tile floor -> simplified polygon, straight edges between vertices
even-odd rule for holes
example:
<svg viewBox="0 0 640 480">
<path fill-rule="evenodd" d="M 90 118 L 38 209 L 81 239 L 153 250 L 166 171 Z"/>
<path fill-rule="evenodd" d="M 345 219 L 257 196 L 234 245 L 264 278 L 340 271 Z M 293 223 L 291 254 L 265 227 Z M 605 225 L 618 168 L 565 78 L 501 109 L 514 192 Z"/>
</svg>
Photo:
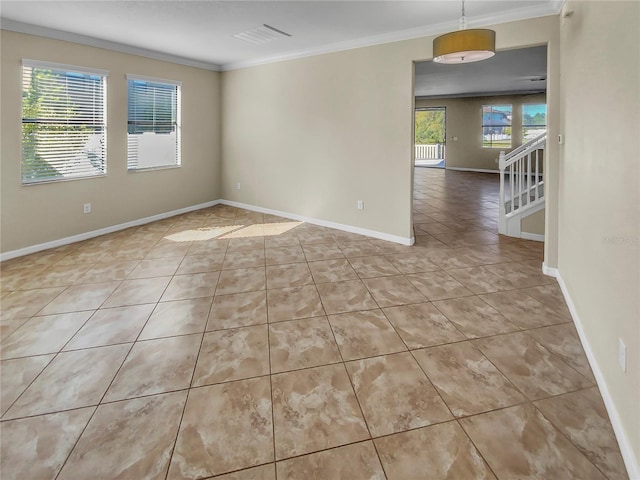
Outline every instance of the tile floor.
<svg viewBox="0 0 640 480">
<path fill-rule="evenodd" d="M 219 479 L 495 479 L 623 479 L 627 477 L 603 403 L 556 282 L 540 273 L 543 244 L 500 237 L 496 233 L 496 176 L 416 168 L 414 213 L 416 246 L 408 247 L 222 205 L 3 263 L 2 267 L 1 368 L 1 479 Z"/>
</svg>

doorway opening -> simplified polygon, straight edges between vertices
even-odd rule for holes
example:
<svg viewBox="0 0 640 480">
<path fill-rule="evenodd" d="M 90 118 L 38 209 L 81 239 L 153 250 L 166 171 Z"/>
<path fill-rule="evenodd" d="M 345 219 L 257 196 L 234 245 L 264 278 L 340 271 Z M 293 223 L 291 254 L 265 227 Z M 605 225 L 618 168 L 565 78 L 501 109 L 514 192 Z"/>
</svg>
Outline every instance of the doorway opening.
<svg viewBox="0 0 640 480">
<path fill-rule="evenodd" d="M 415 166 L 426 167 L 445 168 L 446 161 L 445 157 L 446 129 L 446 107 L 419 107 L 415 109 L 415 140 L 414 144 L 415 152 Z"/>
<path fill-rule="evenodd" d="M 549 185 L 544 166 L 549 165 L 546 154 L 547 102 L 547 45 L 497 51 L 495 56 L 485 61 L 456 65 L 442 65 L 428 60 L 414 63 L 413 102 L 414 122 L 414 167 L 413 200 L 414 226 L 452 217 L 445 225 L 422 226 L 422 231 L 437 238 L 444 231 L 451 233 L 479 228 L 488 231 L 486 238 L 495 243 L 498 234 L 543 241 L 545 237 L 545 183 Z M 480 210 L 474 210 L 477 204 L 483 205 Z M 424 166 L 436 166 L 442 168 L 421 168 Z"/>
</svg>

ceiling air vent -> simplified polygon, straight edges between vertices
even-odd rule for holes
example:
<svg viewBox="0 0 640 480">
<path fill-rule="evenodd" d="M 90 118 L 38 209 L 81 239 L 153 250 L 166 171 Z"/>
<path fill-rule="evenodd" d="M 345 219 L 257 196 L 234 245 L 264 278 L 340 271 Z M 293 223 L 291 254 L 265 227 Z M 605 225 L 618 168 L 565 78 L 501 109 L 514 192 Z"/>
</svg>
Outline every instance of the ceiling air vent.
<svg viewBox="0 0 640 480">
<path fill-rule="evenodd" d="M 243 32 L 237 33 L 232 35 L 233 37 L 255 44 L 263 44 L 282 37 L 291 37 L 291 35 L 264 23 L 262 26 Z"/>
</svg>

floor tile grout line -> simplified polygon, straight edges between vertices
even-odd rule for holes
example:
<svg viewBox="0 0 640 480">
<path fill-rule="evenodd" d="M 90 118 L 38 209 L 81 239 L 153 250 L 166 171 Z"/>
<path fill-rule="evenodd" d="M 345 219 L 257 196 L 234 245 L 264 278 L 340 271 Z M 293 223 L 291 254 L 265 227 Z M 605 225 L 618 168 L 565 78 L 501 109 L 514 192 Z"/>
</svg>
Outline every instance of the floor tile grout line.
<svg viewBox="0 0 640 480">
<path fill-rule="evenodd" d="M 540 328 L 542 328 L 541 326 Z M 206 327 L 205 326 L 205 328 L 206 328 Z M 537 326 L 537 328 L 538 328 L 538 327 Z M 204 335 L 204 334 L 203 333 L 203 335 Z M 344 363 L 344 362 L 343 361 L 343 363 Z"/>
<path fill-rule="evenodd" d="M 443 310 L 434 302 L 446 302 L 456 300 L 460 298 L 471 298 L 473 297 L 480 298 L 476 295 L 473 296 L 461 297 L 442 300 L 437 300 L 432 303 L 435 308 L 451 323 L 452 323 L 461 334 L 469 341 L 503 335 L 507 335 L 513 333 L 522 331 L 520 326 L 510 321 L 499 312 L 496 310 L 497 313 L 509 324 L 514 326 L 516 330 L 512 330 L 507 332 L 488 334 L 490 335 L 471 336 L 470 337 L 471 333 L 465 333 Z"/>
<path fill-rule="evenodd" d="M 178 422 L 175 436 L 167 463 L 167 470 L 164 477 L 167 480 L 171 466 L 171 464 L 179 436 L 181 427 L 188 402 L 190 393 L 192 389 L 191 387 L 197 366 L 200 353 L 206 332 L 206 322 L 205 324 L 205 329 L 202 333 L 202 336 L 198 353 L 195 360 L 190 382 L 188 387 L 186 389 L 186 394 L 179 422 Z M 209 308 L 209 313 L 207 316 L 207 324 L 213 304 L 213 298 L 212 303 Z M 219 275 L 217 281 L 219 281 Z M 217 288 L 217 282 L 215 287 Z M 215 289 L 214 291 L 214 297 L 215 295 Z"/>
<path fill-rule="evenodd" d="M 98 406 L 102 405 L 106 396 L 118 375 L 122 369 L 130 355 L 135 345 L 135 342 L 132 342 L 126 354 L 124 355 L 119 367 L 118 368 L 111 379 L 107 387 L 98 402 Z M 99 346 L 95 348 L 100 348 Z"/>
<path fill-rule="evenodd" d="M 566 323 L 547 325 L 542 327 L 534 328 L 527 329 L 522 331 L 521 333 L 525 334 L 531 338 L 535 342 L 546 351 L 547 351 L 549 355 L 557 359 L 567 367 L 572 370 L 581 377 L 594 385 L 597 385 L 597 383 L 593 381 L 564 360 L 560 355 L 553 351 L 538 340 L 529 333 L 532 330 L 540 328 L 544 328 L 562 325 L 566 325 L 567 321 Z"/>
<path fill-rule="evenodd" d="M 33 356 L 49 355 L 53 354 L 54 356 L 34 378 L 20 394 L 11 404 L 7 410 L 0 417 L 1 419 L 27 391 L 33 384 L 43 373 L 60 354 L 64 352 L 64 348 L 68 345 L 77 334 L 89 321 L 98 310 L 94 310 L 94 311 L 67 341 L 57 352 L 46 353 L 44 354 L 33 355 L 22 357 L 14 357 L 13 359 L 34 357 Z M 9 360 L 11 359 L 4 359 L 1 361 Z M 77 313 L 76 311 L 71 313 Z"/>
<path fill-rule="evenodd" d="M 128 351 L 124 357 L 119 367 L 116 371 L 109 384 L 101 397 L 100 401 L 98 403 L 98 407 L 96 407 L 96 411 L 99 406 L 103 403 L 104 399 L 116 378 L 129 357 L 142 331 L 148 322 L 156 307 L 159 302 L 159 298 L 158 301 L 149 303 L 146 304 L 150 304 L 154 303 L 155 305 L 154 309 L 151 312 L 147 317 L 147 318 L 144 325 L 136 337 L 136 340 L 133 341 Z M 111 295 L 105 299 L 101 305 L 102 306 L 119 287 L 116 287 L 111 293 Z M 163 295 L 164 293 L 170 282 L 168 282 L 167 285 L 163 291 Z M 99 347 L 90 347 L 93 348 L 101 348 Z M 99 307 L 96 311 L 100 310 L 100 307 Z M 163 297 L 161 293 L 160 298 Z M 122 344 L 125 344 L 129 342 L 126 342 Z M 92 313 L 92 315 L 90 318 L 94 315 Z M 127 305 L 125 306 L 129 306 L 131 305 Z M 119 307 L 115 307 L 113 308 L 117 308 Z M 120 286 L 122 283 L 121 281 Z M 89 321 L 88 319 L 87 322 Z M 75 444 L 74 447 L 75 449 Z"/>
<path fill-rule="evenodd" d="M 452 324 L 454 328 L 464 336 L 464 339 L 434 344 L 412 348 L 406 347 L 412 351 L 468 341 L 471 342 L 495 337 L 511 335 L 515 333 L 528 333 L 535 330 L 539 330 L 571 324 L 571 320 L 567 319 L 565 322 L 529 327 L 519 327 L 519 329 L 507 332 L 502 332 L 470 337 L 465 334 L 435 305 L 434 306 L 442 315 L 446 317 L 448 322 Z M 121 341 L 75 348 L 66 350 L 50 351 L 4 358 L 1 362 L 48 355 L 55 355 L 59 353 L 81 351 L 112 346 L 153 341 L 163 339 L 188 336 L 203 333 L 201 332 L 193 332 L 189 333 L 179 333 L 149 338 L 140 339 L 139 336 L 134 340 Z M 362 312 L 371 312 L 379 310 L 383 311 L 389 309 L 428 304 L 434 304 L 433 300 L 419 303 L 407 303 L 389 306 L 390 307 L 364 309 L 333 313 L 329 314 L 323 314 L 307 317 L 294 318 L 267 323 L 268 322 L 248 325 L 239 325 L 223 328 L 212 329 L 204 330 L 205 333 L 235 329 L 247 328 L 252 326 L 265 325 L 275 325 L 281 323 L 295 322 L 305 320 Z M 110 307 L 98 310 L 102 311 L 148 305 L 156 305 L 211 298 L 216 297 L 197 297 L 187 299 L 166 301 L 155 304 L 150 303 L 129 305 L 122 307 Z M 255 293 L 264 292 L 264 290 L 259 290 L 248 292 L 242 292 L 238 294 L 233 294 L 217 295 L 220 297 L 235 295 L 240 295 L 243 293 Z M 566 363 L 562 357 L 541 344 L 551 354 Z M 445 300 L 436 300 L 435 302 L 454 300 L 458 298 L 470 298 L 470 296 L 453 298 Z M 77 312 L 69 312 L 54 315 L 65 315 L 68 313 L 82 313 L 83 311 Z M 374 355 L 361 358 L 371 358 L 379 355 Z M 151 317 L 155 313 L 155 309 L 150 315 Z M 580 371 L 576 372 L 584 376 Z M 74 335 L 69 341 L 76 337 Z M 540 343 L 538 340 L 534 338 L 536 342 Z M 567 364 L 574 370 L 576 369 Z"/>
<path fill-rule="evenodd" d="M 19 400 L 42 374 L 47 367 L 51 365 L 52 362 L 56 359 L 60 352 L 53 354 L 53 356 L 46 364 L 42 369 L 33 379 L 22 391 L 9 406 L 0 416 L 0 422 L 4 422 L 16 419 L 7 418 L 7 419 L 3 418 L 13 407 Z M 27 357 L 21 357 L 24 358 L 29 358 Z M 35 356 L 40 356 L 39 354 Z"/>
<path fill-rule="evenodd" d="M 275 412 L 274 403 L 273 374 L 274 376 L 271 358 L 271 329 L 268 314 L 268 307 L 267 310 L 267 347 L 269 367 L 269 376 L 270 398 L 271 410 L 272 432 L 273 455 L 274 469 L 275 473 L 274 473 L 276 480 L 277 480 L 277 469 L 275 465 L 277 458 L 276 431 Z"/>
<path fill-rule="evenodd" d="M 181 428 L 184 417 L 192 388 L 185 388 L 186 394 L 179 421 L 177 423 L 176 433 L 175 434 L 174 439 L 171 445 L 170 451 L 167 462 L 166 472 L 164 476 L 165 480 L 167 479 L 170 471 L 172 462 Z M 194 374 L 195 372 L 195 364 L 194 366 Z M 197 365 L 197 359 L 196 362 Z"/>
<path fill-rule="evenodd" d="M 494 476 L 495 478 L 499 480 L 500 478 L 485 456 L 473 440 L 462 424 L 459 419 L 454 420 L 458 426 L 462 431 L 466 437 L 478 454 L 483 460 L 485 465 Z"/>
<path fill-rule="evenodd" d="M 472 341 L 470 341 L 473 347 L 488 360 L 504 378 L 530 403 L 541 399 L 531 399 L 522 389 L 522 388 L 515 384 L 511 378 L 496 364 L 494 360 L 493 360 Z M 484 337 L 487 338 L 491 338 L 520 333 L 526 333 L 523 331 L 518 332 L 514 332 L 503 334 L 496 335 L 492 337 Z M 483 340 L 481 339 L 473 339 L 476 340 Z M 541 398 L 547 398 L 546 396 Z"/>
<path fill-rule="evenodd" d="M 384 437 L 374 437 L 366 439 L 350 442 L 305 453 L 281 459 L 274 462 L 275 464 L 281 463 L 312 456 L 318 454 L 331 451 L 338 450 L 345 447 L 369 443 L 372 443 L 380 464 L 382 468 L 385 475 L 385 480 L 387 477 L 386 473 L 384 470 L 384 466 L 381 461 L 375 444 L 375 439 Z M 343 480 L 349 480 L 348 478 Z"/>
<path fill-rule="evenodd" d="M 365 415 L 360 401 L 354 387 L 352 379 L 346 367 L 346 362 L 343 355 L 342 351 L 335 335 L 333 328 L 329 322 L 328 322 L 335 342 L 338 347 L 338 352 L 340 356 L 342 368 L 346 375 L 349 382 L 349 386 L 351 387 L 351 391 L 358 406 L 359 411 L 364 424 L 366 429 L 369 436 L 368 440 L 372 440 L 373 438 L 369 424 Z M 381 462 L 380 458 L 377 459 Z"/>
<path fill-rule="evenodd" d="M 370 440 L 373 446 L 375 452 L 377 456 L 378 461 L 381 467 L 386 480 L 390 477 L 389 476 L 387 472 L 383 461 L 374 438 L 371 438 Z"/>
<path fill-rule="evenodd" d="M 195 356 L 195 360 L 193 364 L 193 368 L 190 381 L 186 389 L 186 394 L 180 418 L 177 424 L 175 438 L 172 444 L 168 458 L 165 477 L 166 480 L 168 477 L 172 462 L 180 431 L 186 410 L 190 393 L 192 388 L 196 370 L 198 365 L 198 362 L 204 341 L 204 338 L 206 334 L 206 323 L 205 323 L 197 355 Z M 213 303 L 213 298 L 207 314 L 207 322 L 210 315 Z M 216 282 L 216 287 L 219 280 L 219 276 Z"/>
<path fill-rule="evenodd" d="M 523 329 L 516 331 L 501 333 L 483 337 L 472 338 L 468 340 L 493 364 L 506 378 L 506 376 L 490 358 L 475 345 L 476 341 L 497 337 L 501 337 L 516 334 L 525 334 L 533 341 L 547 352 L 551 357 L 555 358 L 582 378 L 586 380 L 593 385 L 596 385 L 590 379 L 570 365 L 559 355 L 552 351 L 536 339 L 536 338 L 529 334 L 530 331 L 545 328 L 557 326 L 561 325 L 565 325 L 570 322 L 564 322 L 564 323 L 548 325 Z"/>
<path fill-rule="evenodd" d="M 266 462 L 237 469 L 233 470 L 227 472 L 204 477 L 200 477 L 196 480 L 212 480 L 219 479 L 226 476 L 246 472 L 252 469 L 272 465 L 274 466 L 274 471 L 276 471 L 276 463 L 278 463 L 274 461 L 272 462 Z M 277 480 L 277 476 L 275 476 L 273 480 Z"/>
<path fill-rule="evenodd" d="M 495 368 L 510 385 L 525 399 L 529 402 L 531 401 L 528 395 L 509 378 L 498 366 L 495 362 L 484 353 L 474 342 L 470 340 L 469 342 L 472 347 Z M 494 338 L 492 337 L 484 337 L 487 338 Z M 517 332 L 510 332 L 513 333 L 519 333 Z M 495 336 L 500 336 L 499 334 Z"/>
<path fill-rule="evenodd" d="M 466 431 L 462 426 L 459 421 L 455 416 L 451 410 L 450 411 L 449 405 L 443 400 L 441 395 L 439 391 L 431 381 L 431 379 L 428 380 L 432 383 L 433 388 L 436 390 L 436 391 L 449 410 L 455 420 L 458 425 L 462 430 L 465 434 L 478 453 L 483 459 L 485 463 L 489 469 L 494 475 L 497 479 L 498 477 L 499 476 L 495 473 L 487 460 L 481 452 L 477 447 Z M 412 355 L 420 367 L 423 371 L 425 375 L 429 378 L 427 374 L 422 368 L 422 365 L 416 360 L 412 351 Z M 523 398 L 527 399 L 528 397 L 524 395 L 523 394 Z M 447 318 L 448 320 L 448 318 L 445 314 L 445 318 Z M 474 347 L 475 349 L 475 345 L 474 345 L 470 342 Z M 444 314 L 442 311 L 441 313 L 444 315 Z M 466 337 L 467 336 L 463 334 L 463 336 L 465 336 Z M 436 308 L 438 307 L 434 305 Z M 481 352 L 480 352 L 481 354 L 483 353 Z M 501 372 L 500 372 L 501 374 L 503 373 Z"/>
<path fill-rule="evenodd" d="M 585 454 L 580 446 L 575 443 L 571 438 L 560 429 L 552 419 L 547 417 L 544 413 L 538 406 L 535 402 L 541 402 L 550 398 L 556 398 L 570 394 L 584 391 L 595 387 L 589 387 L 591 388 L 582 389 L 563 393 L 555 396 L 536 400 L 531 402 L 533 407 L 544 419 L 550 423 L 557 433 L 564 438 L 589 462 L 608 480 L 609 476 Z M 598 391 L 599 394 L 599 388 Z"/>
<path fill-rule="evenodd" d="M 456 417 L 453 412 L 451 408 L 442 396 L 439 390 L 429 376 L 420 363 L 415 357 L 413 351 L 409 351 L 409 353 L 416 364 L 440 399 L 447 409 L 447 410 L 451 416 L 451 420 L 456 419 Z"/>
<path fill-rule="evenodd" d="M 97 405 L 95 405 L 94 411 L 73 446 L 70 450 L 65 460 L 56 477 L 57 478 L 62 471 L 72 453 L 73 452 L 89 424 L 95 415 L 99 407 L 103 405 L 103 401 L 118 374 L 122 368 L 130 354 L 136 342 L 134 341 L 128 351 L 126 355 L 124 356 L 120 366 L 115 373 L 106 389 Z M 121 399 L 116 401 L 121 401 L 132 400 L 133 398 L 129 399 Z M 147 323 L 152 313 L 150 313 L 145 324 Z M 106 404 L 116 402 L 107 402 Z M 138 335 L 139 337 L 142 328 Z M 92 347 L 95 348 L 101 348 L 99 347 Z M 140 397 L 133 397 L 138 398 Z"/>
<path fill-rule="evenodd" d="M 26 317 L 22 318 L 22 321 L 19 326 L 14 329 L 10 334 L 5 337 L 2 337 L 2 343 L 5 343 L 8 338 L 9 338 L 17 331 L 29 321 L 33 316 L 31 317 Z M 14 317 L 18 320 L 22 317 Z M 1 319 L 1 314 L 0 317 Z"/>
<path fill-rule="evenodd" d="M 525 401 L 510 405 L 470 415 L 458 417 L 455 417 L 455 420 L 465 433 L 480 455 L 481 455 L 496 477 L 499 478 L 497 474 L 493 470 L 493 468 L 472 439 L 462 425 L 461 421 L 467 419 L 510 409 L 516 407 L 527 406 L 531 406 L 551 424 L 557 432 L 568 440 L 584 458 L 600 471 L 600 469 L 591 462 L 571 439 L 566 436 L 552 421 L 545 416 L 535 403 L 540 401 L 586 390 L 592 387 L 574 390 L 547 397 L 540 399 L 532 400 L 523 394 Z M 606 477 L 602 471 L 601 473 Z"/>
<path fill-rule="evenodd" d="M 77 446 L 88 427 L 91 421 L 94 417 L 98 409 L 99 405 L 91 406 L 93 407 L 93 411 L 88 420 L 82 429 L 80 433 L 70 449 L 69 449 L 67 454 L 59 469 L 54 478 L 54 480 L 57 480 L 67 463 L 73 452 Z M 82 408 L 88 408 L 86 407 L 79 407 Z"/>
<path fill-rule="evenodd" d="M 370 438 L 347 442 L 342 444 L 311 451 L 276 460 L 275 463 L 278 463 L 298 458 L 305 457 L 324 452 L 339 449 L 346 446 L 370 442 L 375 443 L 376 440 L 382 439 L 394 436 L 425 429 L 429 429 L 430 427 L 452 423 L 457 421 L 456 417 L 447 419 L 436 421 L 427 425 L 423 425 L 416 427 L 409 427 L 408 429 L 376 436 L 370 436 Z M 507 408 L 511 408 L 511 406 L 503 408 L 492 411 L 503 410 Z M 247 467 L 242 470 L 253 467 Z M 482 412 L 486 414 L 490 412 Z M 379 458 L 381 464 L 383 463 Z"/>
</svg>

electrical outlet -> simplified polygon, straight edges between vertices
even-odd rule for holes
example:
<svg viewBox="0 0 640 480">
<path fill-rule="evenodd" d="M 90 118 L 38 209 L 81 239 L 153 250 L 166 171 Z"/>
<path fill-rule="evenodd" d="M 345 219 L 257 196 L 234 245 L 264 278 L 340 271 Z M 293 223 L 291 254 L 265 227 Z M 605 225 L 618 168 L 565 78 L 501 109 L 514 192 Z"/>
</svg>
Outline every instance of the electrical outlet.
<svg viewBox="0 0 640 480">
<path fill-rule="evenodd" d="M 619 364 L 622 370 L 622 371 L 626 373 L 626 346 L 621 338 L 619 338 L 619 353 L 618 358 Z"/>
<path fill-rule="evenodd" d="M 358 200 L 357 203 L 357 209 L 359 210 L 363 210 L 364 208 L 364 204 L 363 200 Z"/>
<path fill-rule="evenodd" d="M 91 213 L 92 209 L 92 207 L 91 203 L 85 203 L 83 206 L 83 212 L 84 214 L 88 214 Z"/>
<path fill-rule="evenodd" d="M 241 185 L 240 182 L 237 182 L 236 185 L 236 190 L 240 190 L 241 189 Z"/>
</svg>

